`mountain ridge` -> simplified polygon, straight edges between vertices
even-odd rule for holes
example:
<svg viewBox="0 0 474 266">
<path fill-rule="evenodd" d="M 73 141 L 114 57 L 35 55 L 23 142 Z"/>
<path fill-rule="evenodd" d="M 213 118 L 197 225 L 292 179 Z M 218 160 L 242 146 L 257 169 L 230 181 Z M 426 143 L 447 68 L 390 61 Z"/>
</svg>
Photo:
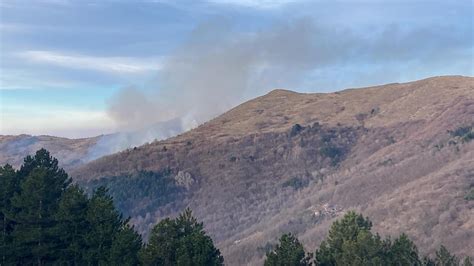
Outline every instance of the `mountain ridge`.
<svg viewBox="0 0 474 266">
<path fill-rule="evenodd" d="M 382 122 L 382 126 L 388 126 L 376 117 L 382 115 L 391 115 L 392 123 L 396 123 L 424 119 L 433 109 L 414 108 L 417 112 L 396 107 L 389 113 L 383 111 L 379 114 L 380 104 L 370 102 L 366 97 L 374 94 L 374 90 L 380 93 L 380 89 L 391 91 L 401 86 L 405 89 L 411 90 L 428 89 L 440 90 L 438 85 L 434 87 L 429 87 L 430 82 L 440 81 L 444 83 L 454 81 L 450 86 L 456 87 L 456 83 L 462 82 L 466 83 L 473 78 L 461 76 L 440 76 L 407 83 L 394 83 L 378 86 L 354 89 L 348 89 L 337 92 L 327 93 L 300 93 L 278 89 L 248 101 L 203 124 L 196 128 L 168 139 L 148 144 L 149 147 L 159 143 L 164 145 L 185 144 L 189 141 L 213 138 L 214 142 L 221 139 L 225 141 L 229 138 L 258 133 L 273 132 L 285 132 L 295 124 L 308 125 L 316 122 L 333 126 L 340 124 L 358 126 L 362 124 L 366 127 L 373 127 Z M 280 109 L 286 109 L 278 104 L 283 101 L 289 102 L 287 110 L 292 111 L 295 102 L 300 104 L 295 111 L 286 116 Z M 347 95 L 346 98 L 352 98 L 352 106 L 347 107 L 346 99 L 336 107 L 335 99 L 340 101 L 340 95 Z M 388 94 L 387 105 L 391 107 L 393 99 L 400 95 L 400 91 L 394 95 Z M 463 88 L 458 94 L 469 96 L 468 92 L 473 86 Z M 415 100 L 409 98 L 409 103 L 404 102 L 403 106 L 414 105 L 413 102 L 421 97 L 417 95 Z M 321 111 L 312 113 L 308 112 L 319 100 L 320 104 L 315 109 Z M 443 100 L 443 95 L 437 95 L 437 102 L 438 106 Z M 353 94 L 355 90 L 356 94 L 360 91 L 366 92 L 354 99 Z M 264 112 L 271 114 L 259 119 L 259 115 Z M 305 104 L 301 104 L 301 98 L 311 97 L 305 100 Z M 295 115 L 298 111 L 307 113 L 302 115 Z M 402 94 L 398 99 L 410 96 Z M 403 110 L 406 118 L 400 116 Z M 450 103 L 444 102 L 444 108 Z M 474 96 L 470 96 L 468 101 L 472 100 Z M 449 100 L 455 96 L 444 98 Z M 400 111 L 396 116 L 392 113 Z M 230 119 L 233 123 L 228 127 Z M 128 153 L 127 150 L 120 153 Z M 114 156 L 113 154 L 104 157 Z M 422 90 L 421 94 L 426 93 Z M 319 99 L 323 97 L 327 99 Z"/>
<path fill-rule="evenodd" d="M 327 233 L 330 224 L 348 210 L 357 210 L 374 221 L 374 230 L 384 236 L 395 236 L 405 232 L 414 241 L 424 254 L 432 254 L 442 243 L 459 256 L 474 256 L 474 201 L 463 198 L 474 186 L 474 142 L 466 132 L 474 133 L 474 77 L 444 76 L 405 83 L 395 83 L 330 93 L 305 94 L 283 90 L 276 90 L 242 104 L 192 130 L 164 140 L 154 142 L 97 159 L 70 171 L 74 181 L 89 189 L 102 185 L 107 185 L 125 214 L 132 217 L 131 221 L 146 238 L 153 224 L 162 218 L 176 215 L 186 207 L 190 207 L 212 237 L 229 265 L 257 265 L 262 263 L 265 252 L 275 244 L 281 233 L 291 232 L 296 234 L 312 253 Z M 165 192 L 160 186 L 168 188 Z"/>
<path fill-rule="evenodd" d="M 282 90 L 276 90 L 242 104 L 192 130 L 162 141 L 158 141 L 93 161 L 74 170 L 71 176 L 87 187 L 98 182 L 103 185 L 114 184 L 114 192 L 128 207 L 122 210 L 132 215 L 132 221 L 145 237 L 153 223 L 162 218 L 175 215 L 185 207 L 191 207 L 218 245 L 229 265 L 258 264 L 262 262 L 266 247 L 272 246 L 280 234 L 286 232 L 296 233 L 306 246 L 313 249 L 319 245 L 332 221 L 348 210 L 354 209 L 373 219 L 376 231 L 383 235 L 395 235 L 406 232 L 425 253 L 432 253 L 442 243 L 461 256 L 471 255 L 474 248 L 474 202 L 465 200 L 464 196 L 474 184 L 474 142 L 465 141 L 451 132 L 462 127 L 471 128 L 474 123 L 474 78 L 455 76 L 431 78 L 407 83 L 391 84 L 331 93 L 304 94 Z M 151 180 L 140 176 L 147 172 L 157 173 L 168 170 L 168 181 L 182 188 L 178 194 L 167 196 L 151 194 L 136 198 L 145 188 L 137 184 L 150 184 Z"/>
<path fill-rule="evenodd" d="M 46 135 L 36 135 L 23 134 L 19 135 L 0 135 L 0 164 L 9 164 L 16 168 L 18 168 L 23 162 L 23 158 L 34 153 L 41 148 L 45 148 L 51 151 L 53 155 L 59 159 L 62 167 L 68 170 L 72 169 L 77 166 L 85 163 L 89 148 L 93 147 L 97 143 L 101 136 L 86 138 L 71 139 L 69 138 Z"/>
</svg>

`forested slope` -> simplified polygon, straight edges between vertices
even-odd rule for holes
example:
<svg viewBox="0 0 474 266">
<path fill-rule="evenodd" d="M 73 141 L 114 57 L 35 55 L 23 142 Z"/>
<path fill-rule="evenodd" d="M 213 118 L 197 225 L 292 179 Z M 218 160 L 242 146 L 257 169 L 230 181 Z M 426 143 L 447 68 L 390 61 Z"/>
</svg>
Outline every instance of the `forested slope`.
<svg viewBox="0 0 474 266">
<path fill-rule="evenodd" d="M 474 256 L 474 203 L 469 196 L 474 185 L 474 141 L 472 141 L 474 120 L 474 78 L 447 75 L 403 84 L 395 84 L 323 94 L 303 94 L 282 90 L 276 90 L 241 105 L 193 130 L 163 141 L 155 142 L 90 162 L 72 172 L 73 179 L 88 187 L 110 183 L 114 188 L 115 195 L 137 195 L 131 198 L 125 196 L 117 204 L 133 216 L 132 221 L 145 236 L 158 219 L 176 214 L 189 205 L 203 223 L 230 265 L 261 262 L 268 247 L 274 245 L 282 232 L 294 232 L 308 248 L 315 249 L 326 235 L 329 224 L 347 210 L 354 209 L 372 218 L 375 230 L 383 235 L 398 235 L 405 231 L 425 253 L 432 253 L 443 243 L 456 254 Z M 158 189 L 146 190 L 155 181 L 170 188 L 165 192 Z"/>
</svg>

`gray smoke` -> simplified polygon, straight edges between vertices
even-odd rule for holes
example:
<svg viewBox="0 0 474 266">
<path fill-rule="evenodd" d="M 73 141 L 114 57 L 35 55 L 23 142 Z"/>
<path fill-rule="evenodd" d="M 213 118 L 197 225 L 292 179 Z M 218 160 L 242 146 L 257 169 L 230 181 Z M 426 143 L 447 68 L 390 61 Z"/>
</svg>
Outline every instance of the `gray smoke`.
<svg viewBox="0 0 474 266">
<path fill-rule="evenodd" d="M 225 19 L 217 19 L 200 25 L 194 30 L 190 37 L 164 64 L 156 79 L 147 86 L 139 89 L 131 87 L 124 88 L 110 100 L 108 113 L 124 131 L 152 132 L 146 139 L 133 142 L 133 145 L 139 145 L 153 138 L 165 138 L 196 126 L 225 111 L 247 99 L 260 95 L 274 88 L 282 88 L 297 89 L 301 86 L 308 86 L 315 89 L 328 89 L 321 86 L 331 84 L 330 89 L 352 86 L 363 86 L 400 80 L 403 72 L 405 79 L 419 78 L 410 76 L 414 69 L 423 74 L 424 69 L 432 69 L 450 62 L 452 56 L 470 50 L 470 41 L 463 37 L 466 33 L 462 30 L 453 31 L 449 27 L 403 29 L 394 25 L 388 27 L 374 28 L 371 32 L 363 34 L 357 31 L 340 28 L 333 29 L 319 26 L 308 19 L 301 19 L 279 24 L 256 32 L 244 33 L 235 29 L 234 25 Z M 172 129 L 148 130 L 155 124 L 170 120 L 174 121 Z M 336 77 L 350 74 L 352 83 L 342 84 Z M 131 147 L 126 138 L 118 138 L 114 143 L 121 143 L 116 147 Z M 369 71 L 363 67 L 372 64 L 379 66 Z M 331 81 L 326 77 L 330 73 Z M 346 82 L 348 78 L 340 78 Z"/>
<path fill-rule="evenodd" d="M 139 146 L 146 143 L 155 141 L 156 140 L 165 139 L 178 134 L 182 132 L 181 121 L 178 119 L 174 119 L 168 121 L 156 123 L 153 125 L 137 130 L 127 132 L 127 131 L 101 136 L 95 145 L 89 150 L 83 161 L 87 162 L 109 154 L 115 153 L 126 149 Z"/>
<path fill-rule="evenodd" d="M 335 59 L 341 58 L 341 48 L 345 43 L 316 42 L 318 34 L 326 36 L 328 33 L 316 27 L 311 21 L 303 19 L 258 32 L 242 34 L 234 30 L 230 22 L 223 20 L 208 22 L 197 27 L 186 44 L 167 60 L 159 74 L 156 87 L 145 93 L 133 88 L 125 88 L 111 100 L 108 111 L 111 117 L 120 125 L 126 128 L 141 128 L 160 121 L 178 118 L 182 123 L 183 130 L 189 129 L 227 110 L 244 100 L 277 87 L 296 87 L 303 76 L 309 71 L 322 65 L 332 64 Z"/>
</svg>

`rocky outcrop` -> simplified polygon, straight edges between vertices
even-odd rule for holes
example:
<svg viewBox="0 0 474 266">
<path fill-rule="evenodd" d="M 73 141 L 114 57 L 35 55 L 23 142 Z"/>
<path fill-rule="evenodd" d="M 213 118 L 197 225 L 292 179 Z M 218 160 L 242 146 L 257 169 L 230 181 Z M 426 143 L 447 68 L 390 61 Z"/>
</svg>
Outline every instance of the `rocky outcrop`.
<svg viewBox="0 0 474 266">
<path fill-rule="evenodd" d="M 190 173 L 183 171 L 179 171 L 174 177 L 174 178 L 176 185 L 183 187 L 189 190 L 195 182 Z"/>
</svg>

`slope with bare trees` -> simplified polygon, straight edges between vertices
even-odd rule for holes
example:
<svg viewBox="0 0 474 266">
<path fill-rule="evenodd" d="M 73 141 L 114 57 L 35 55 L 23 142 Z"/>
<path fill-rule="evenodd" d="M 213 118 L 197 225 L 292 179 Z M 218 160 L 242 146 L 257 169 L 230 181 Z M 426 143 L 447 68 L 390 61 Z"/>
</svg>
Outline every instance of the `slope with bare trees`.
<svg viewBox="0 0 474 266">
<path fill-rule="evenodd" d="M 111 183 L 115 195 L 140 231 L 146 235 L 159 218 L 177 213 L 187 206 L 191 207 L 215 241 L 230 265 L 254 264 L 262 262 L 264 254 L 277 242 L 277 237 L 286 232 L 295 233 L 307 247 L 314 249 L 324 237 L 331 222 L 348 210 L 354 209 L 373 219 L 376 231 L 383 235 L 398 235 L 403 232 L 413 239 L 423 253 L 432 253 L 442 243 L 459 256 L 474 255 L 474 202 L 465 196 L 474 188 L 474 141 L 472 141 L 474 120 L 474 77 L 445 76 L 401 84 L 395 84 L 323 94 L 304 94 L 283 90 L 276 90 L 241 105 L 191 131 L 163 141 L 159 141 L 98 159 L 76 169 L 71 173 L 76 181 L 89 187 Z M 170 188 L 164 192 L 153 184 L 157 182 Z"/>
</svg>

